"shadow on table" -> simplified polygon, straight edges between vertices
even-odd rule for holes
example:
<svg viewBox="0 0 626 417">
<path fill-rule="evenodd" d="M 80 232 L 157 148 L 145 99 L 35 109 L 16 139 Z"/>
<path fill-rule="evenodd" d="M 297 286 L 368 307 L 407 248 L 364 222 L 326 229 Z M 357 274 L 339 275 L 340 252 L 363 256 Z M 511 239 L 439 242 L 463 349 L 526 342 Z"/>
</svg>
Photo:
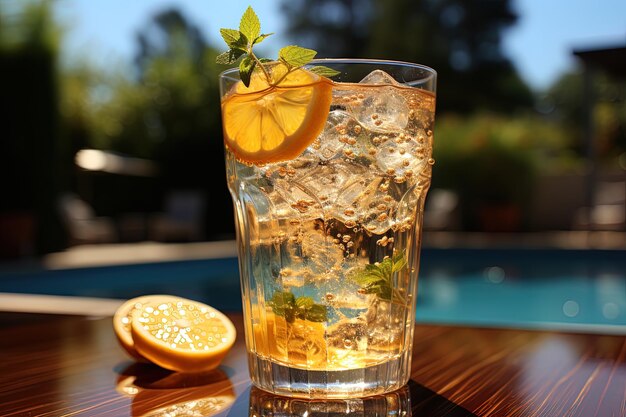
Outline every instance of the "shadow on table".
<svg viewBox="0 0 626 417">
<path fill-rule="evenodd" d="M 410 380 L 408 384 L 408 388 L 410 392 L 412 417 L 478 417 L 461 406 L 460 406 L 420 384 Z"/>
</svg>

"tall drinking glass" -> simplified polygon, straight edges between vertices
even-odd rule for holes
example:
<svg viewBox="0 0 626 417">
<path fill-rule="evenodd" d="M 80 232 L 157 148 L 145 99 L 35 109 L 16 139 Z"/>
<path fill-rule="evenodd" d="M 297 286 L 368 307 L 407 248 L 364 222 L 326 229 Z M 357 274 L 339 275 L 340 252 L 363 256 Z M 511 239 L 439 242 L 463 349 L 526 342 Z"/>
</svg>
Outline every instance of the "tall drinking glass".
<svg viewBox="0 0 626 417">
<path fill-rule="evenodd" d="M 310 398 L 339 398 L 368 396 L 395 390 L 407 383 L 410 372 L 424 200 L 431 181 L 436 72 L 422 65 L 390 61 L 330 59 L 314 61 L 312 65 L 324 65 L 340 72 L 332 81 L 332 100 L 323 131 L 299 154 L 284 160 L 256 165 L 241 160 L 226 146 L 227 182 L 234 201 L 246 340 L 251 379 L 258 388 L 281 395 Z M 222 102 L 239 94 L 245 103 L 245 90 L 240 87 L 238 69 L 230 69 L 220 75 Z M 229 115 L 223 109 L 224 124 Z"/>
</svg>

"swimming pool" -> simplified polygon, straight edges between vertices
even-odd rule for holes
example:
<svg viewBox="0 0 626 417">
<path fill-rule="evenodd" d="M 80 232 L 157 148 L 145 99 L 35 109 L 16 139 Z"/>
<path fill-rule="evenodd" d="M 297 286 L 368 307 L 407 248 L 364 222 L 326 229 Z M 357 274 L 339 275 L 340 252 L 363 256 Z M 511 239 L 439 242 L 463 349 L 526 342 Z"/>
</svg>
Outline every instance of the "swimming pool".
<svg viewBox="0 0 626 417">
<path fill-rule="evenodd" d="M 560 328 L 578 331 L 599 331 L 626 334 L 626 251 L 616 250 L 496 249 L 429 249 L 423 249 L 418 298 L 417 320 L 422 322 L 534 328 Z M 17 271 L 0 271 L 0 292 L 101 297 L 125 299 L 148 293 L 161 293 L 174 294 L 206 302 L 223 310 L 237 310 L 241 308 L 237 262 L 235 258 L 222 258 L 143 264 L 56 270 L 33 269 Z"/>
</svg>

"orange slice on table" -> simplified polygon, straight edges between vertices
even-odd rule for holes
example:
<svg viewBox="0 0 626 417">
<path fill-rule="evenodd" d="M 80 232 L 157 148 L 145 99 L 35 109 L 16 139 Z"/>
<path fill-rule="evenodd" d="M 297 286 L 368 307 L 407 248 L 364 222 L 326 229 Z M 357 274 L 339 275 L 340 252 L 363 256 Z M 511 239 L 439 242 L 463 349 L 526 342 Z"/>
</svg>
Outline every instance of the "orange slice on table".
<svg viewBox="0 0 626 417">
<path fill-rule="evenodd" d="M 245 87 L 242 82 L 237 83 L 230 94 L 223 99 L 222 106 L 224 136 L 226 145 L 241 161 L 258 164 L 292 159 L 301 154 L 316 138 L 322 132 L 329 112 L 332 99 L 332 81 L 302 69 L 295 70 L 283 77 L 285 70 L 283 65 L 276 65 L 271 70 L 273 79 L 282 79 L 278 85 L 270 85 L 262 72 L 257 70 L 252 74 L 250 87 Z"/>
<path fill-rule="evenodd" d="M 141 309 L 144 305 L 155 301 L 160 302 L 180 299 L 179 297 L 164 295 L 147 295 L 134 298 L 127 301 L 119 307 L 114 315 L 113 320 L 114 331 L 119 342 L 130 356 L 139 361 L 145 362 L 147 360 L 136 351 L 131 334 L 131 329 L 132 313 L 137 309 Z"/>
<path fill-rule="evenodd" d="M 223 314 L 217 310 L 207 305 L 187 299 L 155 299 L 132 312 L 131 333 L 136 351 L 142 356 L 161 367 L 175 371 L 184 372 L 199 372 L 215 369 L 226 355 L 236 340 L 236 330 L 231 321 Z"/>
</svg>

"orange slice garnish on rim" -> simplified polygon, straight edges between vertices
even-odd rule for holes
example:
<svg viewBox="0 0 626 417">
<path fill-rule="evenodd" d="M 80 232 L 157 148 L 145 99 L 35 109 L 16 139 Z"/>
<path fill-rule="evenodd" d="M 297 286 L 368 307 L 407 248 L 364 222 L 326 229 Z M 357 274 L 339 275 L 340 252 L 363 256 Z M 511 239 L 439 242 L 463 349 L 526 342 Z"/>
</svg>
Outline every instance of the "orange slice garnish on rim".
<svg viewBox="0 0 626 417">
<path fill-rule="evenodd" d="M 322 132 L 329 112 L 332 99 L 332 81 L 301 69 L 290 72 L 283 78 L 278 64 L 272 72 L 272 78 L 282 78 L 278 85 L 270 85 L 262 71 L 255 71 L 251 78 L 250 87 L 246 87 L 240 82 L 236 84 L 231 94 L 225 97 L 222 102 L 223 124 L 225 143 L 237 158 L 245 162 L 257 164 L 282 161 L 292 159 L 301 154 L 317 137 Z"/>
</svg>

